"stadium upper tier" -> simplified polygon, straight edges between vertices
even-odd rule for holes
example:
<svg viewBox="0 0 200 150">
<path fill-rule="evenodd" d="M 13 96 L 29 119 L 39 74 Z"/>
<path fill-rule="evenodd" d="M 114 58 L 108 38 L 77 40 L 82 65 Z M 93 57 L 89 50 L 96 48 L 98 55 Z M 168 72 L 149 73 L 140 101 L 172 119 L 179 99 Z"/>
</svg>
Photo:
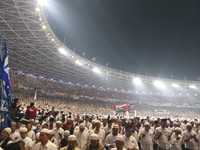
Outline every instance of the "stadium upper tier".
<svg viewBox="0 0 200 150">
<path fill-rule="evenodd" d="M 8 43 L 10 58 L 10 68 L 13 70 L 22 71 L 26 73 L 44 77 L 44 78 L 53 79 L 66 82 L 70 82 L 84 84 L 113 88 L 124 89 L 134 89 L 133 82 L 139 87 L 141 83 L 150 86 L 154 85 L 160 88 L 165 88 L 164 83 L 171 88 L 179 88 L 179 86 L 185 90 L 196 90 L 200 85 L 198 81 L 180 81 L 168 79 L 159 79 L 159 78 L 129 73 L 99 65 L 91 61 L 80 56 L 69 49 L 56 37 L 48 23 L 48 22 L 44 14 L 44 9 L 43 2 L 46 0 L 0 0 L 0 34 L 7 39 Z"/>
</svg>

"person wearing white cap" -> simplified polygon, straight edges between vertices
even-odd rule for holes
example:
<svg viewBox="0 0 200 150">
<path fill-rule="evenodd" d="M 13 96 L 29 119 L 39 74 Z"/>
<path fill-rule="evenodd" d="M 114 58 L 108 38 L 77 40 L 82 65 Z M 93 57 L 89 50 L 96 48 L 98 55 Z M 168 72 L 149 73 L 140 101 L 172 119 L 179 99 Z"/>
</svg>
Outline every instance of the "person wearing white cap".
<svg viewBox="0 0 200 150">
<path fill-rule="evenodd" d="M 35 141 L 33 141 L 33 147 L 38 143 L 40 142 L 40 133 L 39 131 L 36 135 Z"/>
<path fill-rule="evenodd" d="M 182 137 L 181 132 L 182 134 L 181 128 L 177 127 L 174 129 L 174 131 L 171 137 L 171 150 L 182 150 L 182 146 L 181 148 L 182 142 Z"/>
<path fill-rule="evenodd" d="M 58 150 L 57 146 L 50 141 L 49 138 L 49 130 L 44 128 L 44 130 L 43 128 L 40 132 L 40 142 L 35 145 L 32 149 L 33 150 Z"/>
<path fill-rule="evenodd" d="M 76 146 L 78 145 L 76 136 L 74 135 L 70 135 L 68 138 L 68 145 L 67 146 L 60 149 L 61 150 L 82 150 L 78 148 L 80 147 Z"/>
<path fill-rule="evenodd" d="M 187 131 L 183 132 L 183 135 L 182 140 L 184 144 L 184 148 L 190 150 L 198 150 L 198 139 L 197 139 L 195 131 L 192 129 L 192 126 L 189 122 L 186 126 L 186 130 Z"/>
<path fill-rule="evenodd" d="M 22 139 L 25 144 L 25 146 L 26 150 L 31 150 L 33 143 L 32 139 L 27 136 L 27 133 L 28 131 L 26 127 L 20 127 L 19 131 Z"/>
<path fill-rule="evenodd" d="M 55 134 L 54 130 L 49 130 L 49 140 L 57 146 L 60 147 L 60 144 L 57 140 L 55 136 Z"/>
<path fill-rule="evenodd" d="M 108 146 L 110 148 L 114 148 L 115 146 L 115 142 L 116 138 L 119 134 L 119 127 L 116 123 L 115 125 L 113 125 L 112 129 L 112 133 L 111 133 L 106 137 L 105 142 L 106 146 Z"/>
<path fill-rule="evenodd" d="M 98 135 L 101 143 L 103 144 L 104 142 L 105 137 L 105 133 L 104 129 L 101 128 L 101 122 L 98 120 L 96 120 L 95 123 L 95 127 L 93 131 L 90 133 L 93 134 L 93 133 Z"/>
<path fill-rule="evenodd" d="M 91 134 L 89 138 L 89 142 L 86 150 L 103 150 L 104 148 L 102 144 L 101 144 L 99 140 L 99 136 L 96 134 Z"/>
<path fill-rule="evenodd" d="M 80 124 L 79 127 L 79 129 L 74 132 L 74 134 L 77 138 L 78 146 L 81 150 L 85 150 L 87 145 L 89 133 L 88 134 L 88 129 L 84 127 L 86 126 L 82 125 L 84 124 Z"/>
<path fill-rule="evenodd" d="M 153 136 L 151 132 L 150 131 L 150 126 L 149 122 L 145 122 L 144 125 L 144 129 L 140 130 L 139 136 L 139 140 L 140 144 L 142 150 L 153 150 L 153 141 L 152 136 Z"/>
<path fill-rule="evenodd" d="M 58 143 L 60 143 L 62 139 L 64 136 L 64 129 L 60 126 L 62 126 L 62 122 L 61 121 L 57 121 L 56 124 L 56 128 L 52 131 L 54 131 L 54 135 Z"/>
<path fill-rule="evenodd" d="M 115 141 L 116 147 L 111 149 L 112 150 L 127 150 L 124 145 L 125 143 L 125 141 L 124 136 L 120 135 L 117 136 Z"/>
</svg>

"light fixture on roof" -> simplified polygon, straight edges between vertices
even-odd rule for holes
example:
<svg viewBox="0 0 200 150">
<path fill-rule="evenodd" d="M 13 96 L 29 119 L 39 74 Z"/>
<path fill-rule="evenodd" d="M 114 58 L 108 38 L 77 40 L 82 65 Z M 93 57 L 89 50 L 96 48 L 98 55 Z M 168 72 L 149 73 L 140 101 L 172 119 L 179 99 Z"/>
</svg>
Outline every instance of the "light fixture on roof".
<svg viewBox="0 0 200 150">
<path fill-rule="evenodd" d="M 180 85 L 175 83 L 173 83 L 170 85 L 174 88 L 180 88 Z"/>
<path fill-rule="evenodd" d="M 197 86 L 193 84 L 192 84 L 188 86 L 190 87 L 188 88 L 193 89 L 197 89 Z"/>
<path fill-rule="evenodd" d="M 95 67 L 91 70 L 95 73 L 98 74 L 102 74 L 102 71 L 99 69 L 101 68 Z"/>
<path fill-rule="evenodd" d="M 156 79 L 153 83 L 153 85 L 157 88 L 162 90 L 166 88 L 166 86 L 163 81 L 157 80 Z"/>
<path fill-rule="evenodd" d="M 45 30 L 46 28 L 46 26 L 44 25 L 42 25 L 42 29 Z"/>
<path fill-rule="evenodd" d="M 77 59 L 75 62 L 75 64 L 77 64 L 79 66 L 83 66 L 83 64 Z"/>
<path fill-rule="evenodd" d="M 139 86 L 143 85 L 142 84 L 142 79 L 138 77 L 133 77 L 132 81 L 134 85 Z"/>
<path fill-rule="evenodd" d="M 68 54 L 64 47 L 60 47 L 58 50 L 62 55 L 67 56 L 68 56 Z"/>
<path fill-rule="evenodd" d="M 47 0 L 37 0 L 37 4 L 42 7 L 46 6 L 47 2 Z"/>
<path fill-rule="evenodd" d="M 35 11 L 38 12 L 40 12 L 40 8 L 38 7 L 36 7 Z"/>
</svg>

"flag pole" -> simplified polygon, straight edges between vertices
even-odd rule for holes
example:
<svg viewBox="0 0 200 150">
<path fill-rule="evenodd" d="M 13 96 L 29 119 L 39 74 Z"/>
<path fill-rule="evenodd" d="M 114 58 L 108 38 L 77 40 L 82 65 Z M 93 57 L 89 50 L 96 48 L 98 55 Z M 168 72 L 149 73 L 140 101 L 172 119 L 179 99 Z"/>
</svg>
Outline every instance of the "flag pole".
<svg viewBox="0 0 200 150">
<path fill-rule="evenodd" d="M 0 108 L 0 116 L 1 114 L 0 127 L 1 129 L 9 126 L 10 124 L 11 119 L 10 117 L 11 113 L 9 111 L 11 104 L 11 89 L 10 80 L 8 64 L 8 52 L 6 40 L 1 34 L 0 36 L 0 59 L 1 57 L 0 64 L 0 84 L 1 88 L 0 97 L 1 95 L 0 101 L 1 99 Z"/>
<path fill-rule="evenodd" d="M 6 120 L 5 116 L 6 116 L 2 106 L 3 106 L 2 102 L 3 104 L 3 93 L 4 95 L 3 91 L 4 93 L 3 86 L 3 81 L 1 78 L 0 81 L 1 95 L 0 94 L 1 98 L 0 101 L 1 99 L 0 104 L 0 114 L 1 118 L 0 123 L 0 128 L 1 130 L 4 126 L 5 119 L 4 121 L 5 118 Z M 0 59 L 2 60 L 3 59 L 2 56 L 3 40 L 2 35 L 0 35 Z"/>
</svg>

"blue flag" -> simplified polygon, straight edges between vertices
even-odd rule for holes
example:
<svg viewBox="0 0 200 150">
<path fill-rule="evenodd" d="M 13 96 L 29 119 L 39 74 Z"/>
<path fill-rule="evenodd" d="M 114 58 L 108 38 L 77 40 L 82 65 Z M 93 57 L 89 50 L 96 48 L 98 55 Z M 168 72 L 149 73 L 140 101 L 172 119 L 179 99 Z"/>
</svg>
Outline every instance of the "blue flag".
<svg viewBox="0 0 200 150">
<path fill-rule="evenodd" d="M 9 73 L 8 60 L 8 51 L 7 47 L 6 40 L 3 40 L 1 44 L 2 44 L 2 47 L 0 51 L 0 71 L 1 89 L 0 91 L 1 95 L 1 107 L 0 105 L 1 114 L 2 112 L 4 117 L 3 122 L 1 119 L 1 124 L 4 123 L 4 126 L 6 126 L 8 125 L 9 113 L 9 109 L 11 105 L 11 86 Z"/>
</svg>

